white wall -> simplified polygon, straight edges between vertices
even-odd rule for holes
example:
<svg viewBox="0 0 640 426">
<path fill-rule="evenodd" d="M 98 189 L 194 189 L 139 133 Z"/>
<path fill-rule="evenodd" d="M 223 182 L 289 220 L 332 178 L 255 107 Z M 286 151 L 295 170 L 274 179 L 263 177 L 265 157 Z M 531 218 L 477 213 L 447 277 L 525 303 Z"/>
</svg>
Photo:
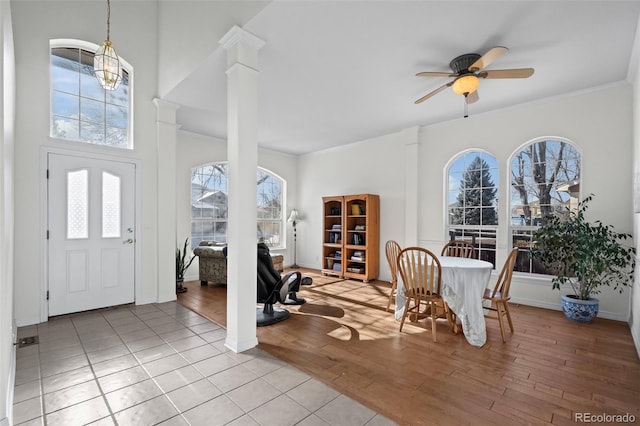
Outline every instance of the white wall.
<svg viewBox="0 0 640 426">
<path fill-rule="evenodd" d="M 558 136 L 570 139 L 583 149 L 582 191 L 585 195 L 591 193 L 596 195 L 589 210 L 589 217 L 613 224 L 619 232 L 632 232 L 631 178 L 632 126 L 630 85 L 622 84 L 480 115 L 422 128 L 419 135 L 418 241 L 421 246 L 439 251 L 445 240 L 444 215 L 444 167 L 450 159 L 462 151 L 471 148 L 485 149 L 497 157 L 501 168 L 501 200 L 509 200 L 506 173 L 509 156 L 520 146 L 534 138 L 544 136 Z M 302 156 L 299 163 L 300 207 L 309 217 L 299 235 L 304 241 L 298 255 L 301 265 L 319 268 L 321 251 L 321 196 L 365 192 L 378 193 L 381 199 L 380 238 L 380 279 L 388 280 L 390 276 L 382 248 L 386 239 L 395 239 L 402 245 L 405 226 L 403 208 L 410 200 L 403 199 L 404 187 L 403 141 L 399 133 L 339 148 Z M 512 295 L 516 301 L 558 309 L 560 293 L 552 291 L 548 280 L 514 277 Z M 602 316 L 626 321 L 629 313 L 628 304 L 630 294 L 628 288 L 622 295 L 610 291 L 600 296 Z M 506 258 L 507 237 L 504 226 L 498 234 L 499 264 Z M 508 207 L 503 201 L 499 214 L 501 223 L 507 223 Z"/>
<path fill-rule="evenodd" d="M 581 189 L 583 197 L 591 193 L 596 195 L 586 215 L 591 219 L 613 224 L 619 232 L 632 232 L 631 174 L 632 128 L 630 84 L 620 84 L 587 92 L 543 101 L 492 113 L 479 115 L 425 128 L 421 131 L 420 182 L 430 182 L 430 185 L 422 185 L 420 194 L 421 204 L 419 217 L 423 219 L 419 241 L 427 248 L 440 249 L 445 238 L 443 225 L 445 210 L 443 202 L 444 166 L 455 155 L 468 148 L 484 148 L 496 157 L 500 166 L 499 223 L 509 223 L 509 197 L 508 174 L 509 158 L 517 148 L 535 138 L 545 136 L 565 137 L 575 143 L 583 151 Z M 546 279 L 533 280 L 526 276 L 515 274 L 511 291 L 514 301 L 545 307 L 555 308 L 559 306 L 559 293 L 551 291 L 550 285 Z M 630 293 L 628 288 L 622 295 L 606 290 L 599 296 L 601 316 L 627 321 L 628 315 L 628 301 Z M 498 265 L 502 265 L 507 255 L 508 236 L 505 227 L 500 227 L 498 235 Z"/>
<path fill-rule="evenodd" d="M 231 1 L 227 0 L 205 1 L 159 1 L 159 44 L 162 48 L 159 53 L 159 59 L 163 66 L 158 69 L 159 87 L 159 96 L 163 97 L 194 70 L 200 66 L 206 57 L 219 47 L 218 42 L 227 31 L 234 25 L 242 26 L 265 7 L 271 1 Z"/>
<path fill-rule="evenodd" d="M 322 227 L 322 197 L 365 193 L 378 194 L 380 198 L 380 279 L 390 280 L 390 274 L 384 253 L 384 245 L 387 240 L 394 239 L 404 246 L 405 182 L 404 173 L 405 169 L 404 158 L 405 141 L 403 131 L 338 148 L 331 149 L 301 156 L 299 160 L 298 173 L 299 197 L 298 208 L 306 217 L 298 226 L 298 265 L 318 269 L 322 268 L 321 249 L 323 232 Z"/>
<path fill-rule="evenodd" d="M 13 301 L 14 271 L 13 263 L 14 259 L 14 149 L 15 91 L 15 65 L 10 2 L 1 1 L 0 6 L 0 72 L 2 84 L 0 88 L 0 242 L 0 425 L 8 425 L 12 415 L 13 390 L 15 367 L 15 347 L 12 343 L 16 341 L 15 331 Z"/>
<path fill-rule="evenodd" d="M 17 70 L 17 92 L 15 165 L 18 172 L 15 189 L 16 227 L 20 236 L 15 243 L 16 261 L 15 316 L 18 325 L 26 325 L 46 320 L 46 305 L 44 299 L 45 285 L 43 272 L 44 222 L 46 207 L 40 192 L 44 185 L 44 172 L 39 166 L 47 148 L 89 151 L 139 160 L 142 167 L 136 172 L 142 174 L 141 207 L 142 229 L 136 230 L 137 248 L 141 253 L 140 272 L 136 285 L 137 304 L 157 301 L 157 256 L 156 117 L 153 102 L 157 86 L 157 3 L 148 1 L 114 2 L 111 8 L 111 38 L 118 53 L 134 67 L 133 100 L 134 125 L 133 134 L 135 148 L 130 152 L 106 148 L 93 147 L 49 139 L 49 39 L 70 38 L 102 43 L 106 34 L 106 6 L 104 2 L 52 1 L 16 1 L 12 4 Z"/>
<path fill-rule="evenodd" d="M 636 203 L 640 203 L 640 111 L 640 20 L 639 22 L 631 58 L 628 78 L 633 85 L 633 106 L 632 110 L 633 128 L 633 181 L 634 185 L 631 197 Z M 630 303 L 630 309 L 629 324 L 639 357 L 640 354 L 640 264 L 637 265 Z M 634 215 L 634 236 L 637 255 L 640 254 L 640 214 L 637 210 Z"/>
<path fill-rule="evenodd" d="M 191 189 L 190 180 L 192 168 L 214 162 L 227 161 L 227 145 L 225 140 L 200 135 L 179 130 L 176 159 L 177 189 L 176 205 L 177 209 L 177 240 L 179 244 L 183 243 L 184 239 L 190 236 L 191 228 L 191 218 L 190 201 Z M 284 198 L 287 213 L 296 205 L 297 179 L 297 157 L 259 148 L 258 153 L 258 165 L 279 176 L 287 182 L 286 192 Z M 286 249 L 273 251 L 284 255 L 284 264 L 288 265 L 293 263 L 291 226 L 287 224 L 285 232 L 287 242 Z M 185 275 L 185 281 L 198 280 L 198 259 L 196 258 Z M 298 256 L 301 251 L 299 247 Z"/>
</svg>

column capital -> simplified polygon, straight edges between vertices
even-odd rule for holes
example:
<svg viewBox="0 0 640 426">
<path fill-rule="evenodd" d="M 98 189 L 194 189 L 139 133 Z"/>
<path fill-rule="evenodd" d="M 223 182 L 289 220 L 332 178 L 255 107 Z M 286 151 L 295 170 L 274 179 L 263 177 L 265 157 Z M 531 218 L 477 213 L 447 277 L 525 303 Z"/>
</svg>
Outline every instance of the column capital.
<svg viewBox="0 0 640 426">
<path fill-rule="evenodd" d="M 158 98 L 154 98 L 153 102 L 156 107 L 156 118 L 157 122 L 158 122 L 176 125 L 176 112 L 181 106 L 181 105 Z"/>
<path fill-rule="evenodd" d="M 262 48 L 266 43 L 266 42 L 253 34 L 236 25 L 235 25 L 220 39 L 219 43 L 227 50 L 233 47 L 237 44 L 241 42 L 256 50 L 256 51 Z"/>
</svg>

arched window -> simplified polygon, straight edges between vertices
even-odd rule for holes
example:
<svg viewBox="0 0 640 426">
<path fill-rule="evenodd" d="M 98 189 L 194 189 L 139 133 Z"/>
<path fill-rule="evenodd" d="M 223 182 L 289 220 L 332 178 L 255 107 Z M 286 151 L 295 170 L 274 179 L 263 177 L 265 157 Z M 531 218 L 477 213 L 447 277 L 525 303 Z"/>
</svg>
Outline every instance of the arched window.
<svg viewBox="0 0 640 426">
<path fill-rule="evenodd" d="M 520 249 L 515 271 L 533 273 L 548 273 L 540 264 L 531 257 L 531 250 L 535 231 L 546 223 L 546 218 L 553 215 L 562 217 L 568 215 L 569 211 L 576 211 L 580 196 L 581 155 L 577 147 L 567 140 L 560 138 L 540 138 L 526 145 L 512 156 L 510 170 L 510 229 L 512 246 Z"/>
<path fill-rule="evenodd" d="M 192 224 L 191 239 L 192 247 L 198 246 L 201 241 L 213 241 L 219 243 L 227 243 L 228 183 L 227 179 L 228 173 L 227 163 L 214 163 L 200 167 L 193 168 L 191 174 L 191 210 Z M 284 222 L 283 197 L 285 186 L 284 180 L 265 169 L 258 168 L 256 177 L 257 185 L 257 228 L 256 233 L 257 241 L 265 242 L 270 248 L 283 248 L 283 237 Z"/>
<path fill-rule="evenodd" d="M 473 243 L 480 259 L 488 261 L 495 265 L 496 241 L 496 234 L 498 223 L 498 203 L 499 185 L 498 164 L 496 158 L 490 154 L 480 150 L 472 150 L 461 154 L 452 160 L 447 169 L 448 182 L 447 187 L 447 222 L 448 240 L 464 240 Z"/>
<path fill-rule="evenodd" d="M 130 88 L 132 84 L 132 69 L 123 59 L 123 79 L 116 91 L 105 91 L 97 81 L 93 69 L 93 58 L 97 45 L 77 40 L 51 40 L 50 45 L 51 104 L 50 137 L 119 148 L 132 149 L 130 134 L 130 113 L 131 109 Z"/>
</svg>

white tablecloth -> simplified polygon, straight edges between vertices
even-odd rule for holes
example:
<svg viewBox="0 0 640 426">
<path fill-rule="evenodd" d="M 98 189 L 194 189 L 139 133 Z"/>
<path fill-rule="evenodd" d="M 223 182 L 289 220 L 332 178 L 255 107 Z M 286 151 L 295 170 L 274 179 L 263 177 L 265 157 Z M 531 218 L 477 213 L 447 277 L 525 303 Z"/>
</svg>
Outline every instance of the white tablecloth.
<svg viewBox="0 0 640 426">
<path fill-rule="evenodd" d="M 486 341 L 486 326 L 483 308 L 483 293 L 489 282 L 493 265 L 489 262 L 473 259 L 443 256 L 438 257 L 442 267 L 442 297 L 457 316 L 461 323 L 464 335 L 469 343 L 474 346 L 481 347 Z M 396 296 L 396 307 L 395 316 L 397 320 L 401 319 L 406 301 L 402 281 L 398 276 L 398 290 Z"/>
</svg>

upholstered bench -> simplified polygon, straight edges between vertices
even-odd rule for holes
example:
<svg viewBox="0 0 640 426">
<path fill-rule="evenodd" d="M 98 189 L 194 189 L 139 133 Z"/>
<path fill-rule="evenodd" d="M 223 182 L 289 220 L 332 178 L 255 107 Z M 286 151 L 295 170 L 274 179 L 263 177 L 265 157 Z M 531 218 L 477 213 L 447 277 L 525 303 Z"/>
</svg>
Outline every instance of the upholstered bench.
<svg viewBox="0 0 640 426">
<path fill-rule="evenodd" d="M 225 245 L 219 245 L 205 241 L 202 241 L 199 246 L 194 249 L 194 254 L 199 257 L 199 279 L 202 285 L 206 285 L 210 282 L 216 284 L 227 284 L 227 268 L 226 259 L 222 250 Z M 279 272 L 283 272 L 283 254 L 271 254 L 275 269 Z"/>
</svg>

